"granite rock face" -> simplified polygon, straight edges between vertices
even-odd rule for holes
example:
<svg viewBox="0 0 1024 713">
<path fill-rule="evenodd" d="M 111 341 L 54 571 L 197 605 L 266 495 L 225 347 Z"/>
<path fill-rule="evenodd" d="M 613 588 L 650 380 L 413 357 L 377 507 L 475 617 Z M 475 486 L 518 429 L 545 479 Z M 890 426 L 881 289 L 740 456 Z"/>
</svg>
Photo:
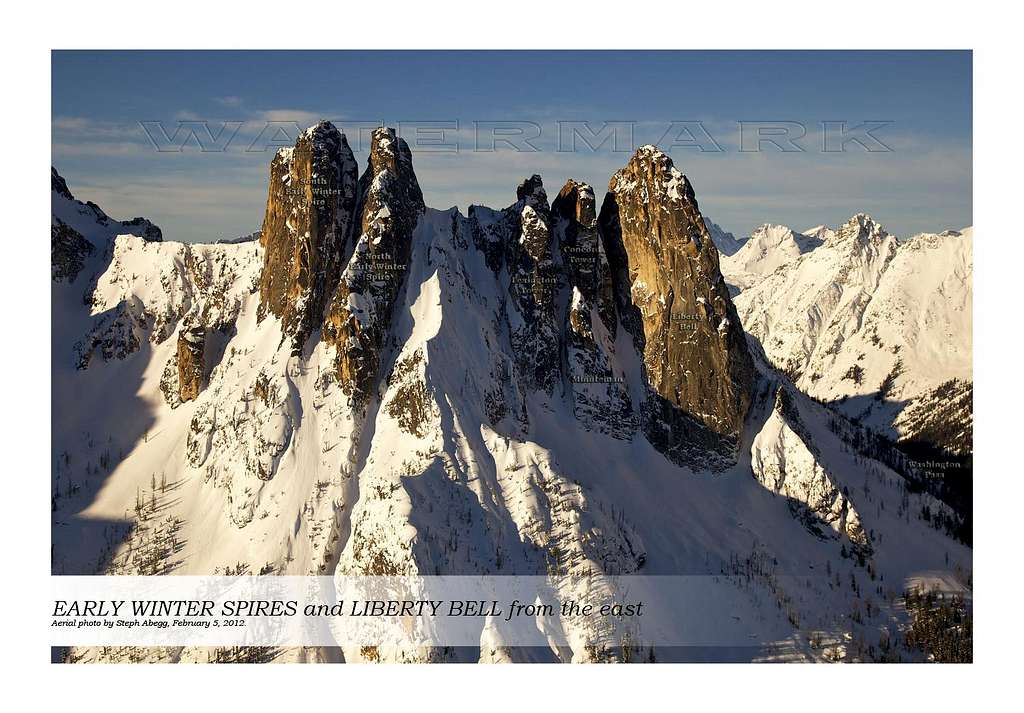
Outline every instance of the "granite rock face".
<svg viewBox="0 0 1024 713">
<path fill-rule="evenodd" d="M 337 349 L 336 376 L 344 392 L 358 402 L 364 401 L 369 394 L 378 372 L 381 352 L 390 328 L 393 305 L 405 279 L 411 250 L 412 233 L 424 210 L 423 197 L 413 169 L 411 153 L 405 141 L 397 137 L 393 129 L 381 128 L 374 131 L 368 165 L 359 181 L 358 214 L 360 218 L 360 231 L 350 259 L 339 279 L 324 320 L 323 331 L 325 341 Z"/>
<path fill-rule="evenodd" d="M 204 357 L 206 337 L 206 329 L 200 325 L 195 326 L 183 325 L 179 332 L 177 344 L 177 357 L 179 392 L 179 396 L 181 403 L 196 399 L 203 387 L 205 374 L 205 362 Z"/>
<path fill-rule="evenodd" d="M 623 322 L 642 351 L 645 378 L 652 394 L 645 408 L 645 427 L 649 440 L 671 457 L 691 445 L 711 446 L 716 438 L 733 441 L 741 428 L 750 405 L 755 372 L 740 322 L 719 268 L 719 256 L 706 227 L 689 181 L 674 167 L 671 158 L 652 146 L 640 147 L 627 166 L 613 176 L 598 220 L 609 258 Z"/>
<path fill-rule="evenodd" d="M 86 258 L 94 252 L 94 246 L 78 232 L 59 219 L 54 217 L 51 226 L 51 279 L 56 282 L 73 282 L 83 268 Z"/>
<path fill-rule="evenodd" d="M 264 265 L 260 281 L 261 316 L 270 313 L 281 319 L 284 337 L 291 340 L 293 353 L 300 353 L 312 330 L 320 324 L 324 310 L 348 258 L 357 200 L 357 165 L 346 139 L 330 122 L 321 122 L 302 133 L 294 148 L 281 149 L 272 161 L 266 211 L 260 238 L 264 253 Z"/>
</svg>

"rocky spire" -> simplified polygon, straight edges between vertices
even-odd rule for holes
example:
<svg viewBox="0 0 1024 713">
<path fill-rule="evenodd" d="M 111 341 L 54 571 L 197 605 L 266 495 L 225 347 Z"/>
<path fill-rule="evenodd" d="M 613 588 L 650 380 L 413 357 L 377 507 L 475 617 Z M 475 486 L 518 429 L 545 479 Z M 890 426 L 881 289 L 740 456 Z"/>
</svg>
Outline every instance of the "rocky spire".
<svg viewBox="0 0 1024 713">
<path fill-rule="evenodd" d="M 613 288 L 610 270 L 598 229 L 595 194 L 592 187 L 588 184 L 569 179 L 552 204 L 552 212 L 559 221 L 558 236 L 562 262 L 571 287 L 578 289 L 584 299 L 598 307 L 602 321 L 613 337 L 616 331 Z"/>
<path fill-rule="evenodd" d="M 518 185 L 517 202 L 506 211 L 515 226 L 505 251 L 509 277 L 511 345 L 524 386 L 552 394 L 560 379 L 561 367 L 560 320 L 557 311 L 557 292 L 565 286 L 563 277 L 555 261 L 551 211 L 541 177 L 535 174 Z"/>
<path fill-rule="evenodd" d="M 368 166 L 359 181 L 360 234 L 355 244 L 353 254 L 338 283 L 324 321 L 324 339 L 337 348 L 336 375 L 344 391 L 360 402 L 369 394 L 378 370 L 381 350 L 390 326 L 393 304 L 405 278 L 411 251 L 412 233 L 424 209 L 422 194 L 413 169 L 411 153 L 405 141 L 396 137 L 394 129 L 378 128 L 373 134 Z"/>
<path fill-rule="evenodd" d="M 615 337 L 618 325 L 610 267 L 599 235 L 595 196 L 591 186 L 569 179 L 552 204 L 556 240 L 559 247 L 563 269 L 571 291 L 564 334 L 567 372 L 574 413 L 581 422 L 618 438 L 630 439 L 635 431 L 634 413 L 624 375 L 615 363 Z"/>
<path fill-rule="evenodd" d="M 264 249 L 264 264 L 260 282 L 260 316 L 270 313 L 280 318 L 284 337 L 291 339 L 293 352 L 300 352 L 312 329 L 321 322 L 324 307 L 337 284 L 339 275 L 348 257 L 348 246 L 357 200 L 357 165 L 346 139 L 330 122 L 323 121 L 303 132 L 294 148 L 282 149 L 272 160 L 267 205 L 260 241 Z"/>
<path fill-rule="evenodd" d="M 670 453 L 683 443 L 701 438 L 704 430 L 731 440 L 741 430 L 750 402 L 754 371 L 744 334 L 720 271 L 718 252 L 709 235 L 689 181 L 674 166 L 670 158 L 652 146 L 641 146 L 627 166 L 612 177 L 599 220 L 616 283 L 616 290 L 625 323 L 642 349 L 645 378 L 654 395 L 646 409 L 647 435 L 654 444 Z"/>
</svg>

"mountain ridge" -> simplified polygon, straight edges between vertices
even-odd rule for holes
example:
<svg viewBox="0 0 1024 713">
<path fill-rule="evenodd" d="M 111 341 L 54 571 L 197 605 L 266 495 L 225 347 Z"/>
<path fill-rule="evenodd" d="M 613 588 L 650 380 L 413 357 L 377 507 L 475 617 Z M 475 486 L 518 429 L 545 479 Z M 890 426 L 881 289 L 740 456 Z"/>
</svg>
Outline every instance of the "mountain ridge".
<svg viewBox="0 0 1024 713">
<path fill-rule="evenodd" d="M 761 342 L 770 361 L 788 373 L 805 393 L 834 404 L 839 410 L 895 440 L 915 439 L 914 428 L 901 428 L 905 413 L 915 410 L 937 390 L 954 382 L 971 383 L 971 320 L 972 229 L 917 235 L 903 241 L 891 235 L 865 213 L 857 214 L 810 249 L 792 250 L 747 267 L 739 261 L 725 262 L 726 277 L 744 288 L 734 297 L 746 330 Z M 970 451 L 970 446 L 962 442 L 949 451 L 956 456 Z M 788 227 L 773 230 L 797 246 Z M 958 420 L 970 422 L 970 411 Z M 952 444 L 935 442 L 939 448 Z"/>
<path fill-rule="evenodd" d="M 350 230 L 343 250 L 369 257 L 342 266 L 323 318 L 290 323 L 312 325 L 299 350 L 261 285 L 268 267 L 300 285 L 278 311 L 298 315 L 321 297 L 302 300 L 311 281 L 292 269 L 295 241 L 271 227 L 259 241 L 202 245 L 155 243 L 127 234 L 112 238 L 109 259 L 87 254 L 74 278 L 53 281 L 55 573 L 496 574 L 582 573 L 708 574 L 723 577 L 745 602 L 742 617 L 768 617 L 781 634 L 733 656 L 823 660 L 841 653 L 809 645 L 812 630 L 826 630 L 845 659 L 868 657 L 867 648 L 844 644 L 844 632 L 877 639 L 883 615 L 869 612 L 864 626 L 850 624 L 849 612 L 865 608 L 859 588 L 824 582 L 797 585 L 777 607 L 771 578 L 825 563 L 864 585 L 878 575 L 896 589 L 878 596 L 895 606 L 905 580 L 929 571 L 970 571 L 971 552 L 920 512 L 956 514 L 930 493 L 911 492 L 898 472 L 858 451 L 827 427 L 829 410 L 800 393 L 744 333 L 718 266 L 718 254 L 689 182 L 651 146 L 612 181 L 600 212 L 591 186 L 570 180 L 550 204 L 539 175 L 524 180 L 506 209 L 432 210 L 416 200 L 398 138 L 385 131 L 377 144 L 391 144 L 383 169 L 364 172 Z M 503 649 L 498 630 L 486 625 L 478 652 L 341 650 L 343 660 L 529 660 L 539 654 Z M 579 645 L 545 654 L 543 660 L 595 660 L 584 625 L 562 620 Z M 202 660 L 203 651 L 144 651 L 153 660 Z M 763 575 L 744 577 L 742 561 L 764 563 Z M 311 190 L 288 209 L 312 206 Z M 290 652 L 327 661 L 335 653 Z M 67 200 L 56 186 L 55 215 Z M 101 651 L 82 651 L 84 660 L 103 659 Z M 348 193 L 329 191 L 338 204 L 350 200 Z M 666 361 L 694 372 L 660 370 Z M 58 400 L 74 391 L 79 405 Z"/>
</svg>

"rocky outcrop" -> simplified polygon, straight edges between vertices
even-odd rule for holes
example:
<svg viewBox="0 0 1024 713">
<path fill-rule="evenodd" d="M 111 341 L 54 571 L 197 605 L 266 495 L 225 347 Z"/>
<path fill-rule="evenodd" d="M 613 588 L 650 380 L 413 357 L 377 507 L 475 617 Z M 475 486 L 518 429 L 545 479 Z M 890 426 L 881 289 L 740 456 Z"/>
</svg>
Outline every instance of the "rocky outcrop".
<svg viewBox="0 0 1024 713">
<path fill-rule="evenodd" d="M 507 321 L 515 374 L 508 375 L 524 391 L 539 391 L 551 397 L 563 382 L 564 328 L 566 317 L 558 305 L 565 305 L 565 291 L 569 284 L 558 247 L 559 238 L 555 229 L 564 229 L 568 223 L 553 214 L 541 177 L 535 174 L 519 183 L 516 203 L 500 211 L 477 206 L 470 206 L 468 223 L 474 244 L 484 255 L 487 265 L 501 282 L 503 291 L 508 297 L 504 304 L 504 316 Z M 565 198 L 562 209 L 571 212 L 568 202 Z"/>
<path fill-rule="evenodd" d="M 94 252 L 94 246 L 79 233 L 59 219 L 54 218 L 51 225 L 51 279 L 55 282 L 73 282 L 83 267 L 86 258 Z"/>
<path fill-rule="evenodd" d="M 801 420 L 791 395 L 780 385 L 776 390 L 774 407 L 768 421 L 755 439 L 751 451 L 751 466 L 754 477 L 770 491 L 787 498 L 791 513 L 813 534 L 821 538 L 831 537 L 846 538 L 855 554 L 862 558 L 870 557 L 873 552 L 871 541 L 851 500 L 848 492 L 822 463 L 822 458 Z"/>
<path fill-rule="evenodd" d="M 630 439 L 635 429 L 634 414 L 625 377 L 615 362 L 615 337 L 618 329 L 610 267 L 599 235 L 594 192 L 590 185 L 569 179 L 552 204 L 555 237 L 560 250 L 562 266 L 571 290 L 565 327 L 567 375 L 573 400 L 574 413 L 581 422 L 618 438 Z"/>
<path fill-rule="evenodd" d="M 302 133 L 294 148 L 280 150 L 272 161 L 266 211 L 259 242 L 264 249 L 264 264 L 260 282 L 261 316 L 270 313 L 280 318 L 284 337 L 291 340 L 293 352 L 299 353 L 311 331 L 320 324 L 324 308 L 331 296 L 348 257 L 348 246 L 357 200 L 357 165 L 346 139 L 330 122 L 321 122 Z"/>
<path fill-rule="evenodd" d="M 830 243 L 844 243 L 853 242 L 861 244 L 879 244 L 886 240 L 890 234 L 870 216 L 864 213 L 858 213 L 853 216 L 844 224 L 837 229 L 834 234 L 828 238 Z"/>
<path fill-rule="evenodd" d="M 560 345 L 561 323 L 557 308 L 557 293 L 566 286 L 563 277 L 555 262 L 551 211 L 541 177 L 535 174 L 521 183 L 517 189 L 517 202 L 508 211 L 517 229 L 513 229 L 514 238 L 506 244 L 506 261 L 509 279 L 509 299 L 508 306 L 511 344 L 520 377 L 527 388 L 552 394 L 560 378 Z"/>
<path fill-rule="evenodd" d="M 393 129 L 381 128 L 374 131 L 368 165 L 359 181 L 359 200 L 360 232 L 351 257 L 338 282 L 324 320 L 323 332 L 325 341 L 336 348 L 336 376 L 344 392 L 362 402 L 369 394 L 378 371 L 381 351 L 390 327 L 392 307 L 405 278 L 410 255 L 412 233 L 424 209 L 422 194 L 413 169 L 411 153 L 405 141 L 396 137 Z"/>
<path fill-rule="evenodd" d="M 638 149 L 627 166 L 612 177 L 599 220 L 616 285 L 615 290 L 624 321 L 642 351 L 645 378 L 653 394 L 646 407 L 645 424 L 650 441 L 671 456 L 688 442 L 709 441 L 709 436 L 732 440 L 739 433 L 749 407 L 755 373 L 743 332 L 720 271 L 718 252 L 710 237 L 689 181 L 674 167 L 670 158 L 650 145 Z"/>
<path fill-rule="evenodd" d="M 64 178 L 59 174 L 55 168 L 51 166 L 51 192 L 67 199 L 72 200 L 74 199 L 70 191 Z"/>
<path fill-rule="evenodd" d="M 598 229 L 595 194 L 590 185 L 570 179 L 561 190 L 552 205 L 552 211 L 559 221 L 559 243 L 562 261 L 571 286 L 579 289 L 583 297 L 597 306 L 602 321 L 613 337 L 616 331 L 614 292 L 610 269 Z"/>
<path fill-rule="evenodd" d="M 230 332 L 248 296 L 254 292 L 258 281 L 259 255 L 254 242 L 235 245 L 208 245 L 150 241 L 136 235 L 119 235 L 110 247 L 109 264 L 87 296 L 94 317 L 91 327 L 75 347 L 78 368 L 87 368 L 94 356 L 99 355 L 104 360 L 123 359 L 137 352 L 143 344 L 159 345 L 172 337 L 181 324 L 200 325 L 221 333 Z"/>
<path fill-rule="evenodd" d="M 197 397 L 202 389 L 205 375 L 204 356 L 206 336 L 206 329 L 202 326 L 183 326 L 179 332 L 177 344 L 177 357 L 179 396 L 181 403 L 193 400 Z"/>
<path fill-rule="evenodd" d="M 917 399 L 897 417 L 893 425 L 900 435 L 899 441 L 905 447 L 926 446 L 941 453 L 961 457 L 969 456 L 973 451 L 973 382 L 952 379 L 929 391 Z"/>
<path fill-rule="evenodd" d="M 162 242 L 163 238 L 161 229 L 146 218 L 136 217 L 129 220 L 120 222 L 128 233 L 141 237 L 148 242 Z"/>
</svg>

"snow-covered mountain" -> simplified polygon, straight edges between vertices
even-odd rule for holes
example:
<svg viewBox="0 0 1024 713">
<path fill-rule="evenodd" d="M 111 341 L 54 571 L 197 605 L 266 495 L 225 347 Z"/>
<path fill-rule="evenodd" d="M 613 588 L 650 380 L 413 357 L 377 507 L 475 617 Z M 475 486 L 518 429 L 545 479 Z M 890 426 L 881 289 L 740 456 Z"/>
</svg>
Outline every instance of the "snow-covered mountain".
<svg viewBox="0 0 1024 713">
<path fill-rule="evenodd" d="M 972 550 L 950 535 L 962 519 L 951 507 L 908 481 L 902 461 L 879 444 L 867 448 L 857 425 L 805 395 L 767 361 L 740 326 L 754 307 L 731 299 L 692 187 L 663 152 L 645 146 L 612 178 L 600 209 L 591 186 L 570 180 L 551 202 L 539 175 L 524 180 L 507 209 L 436 210 L 424 207 L 408 146 L 390 130 L 377 130 L 361 179 L 343 135 L 321 122 L 272 161 L 266 217 L 258 239 L 202 245 L 161 242 L 158 229 L 143 221 L 116 222 L 74 198 L 53 172 L 53 572 L 169 574 L 703 574 L 720 578 L 741 600 L 715 611 L 679 612 L 706 621 L 756 620 L 776 634 L 737 649 L 655 651 L 658 659 L 857 660 L 920 656 L 898 632 L 911 618 L 902 602 L 905 587 L 923 580 L 967 592 Z M 494 623 L 484 623 L 479 649 L 391 651 L 368 647 L 282 652 L 295 660 L 618 660 L 628 655 L 585 645 L 537 652 L 506 648 Z M 209 650 L 75 651 L 72 660 L 209 660 Z M 567 618 L 556 623 L 585 642 L 594 634 Z"/>
<path fill-rule="evenodd" d="M 787 373 L 801 390 L 832 405 L 851 418 L 894 440 L 927 442 L 950 455 L 963 456 L 971 453 L 972 313 L 972 229 L 921 235 L 900 241 L 862 213 L 834 231 L 821 231 L 810 241 L 803 241 L 787 228 L 775 228 L 755 234 L 740 253 L 722 262 L 728 280 L 745 289 L 734 299 L 745 328 L 759 342 L 770 362 Z M 774 249 L 752 251 L 757 242 L 773 234 Z"/>
<path fill-rule="evenodd" d="M 730 284 L 742 289 L 753 285 L 782 266 L 786 265 L 822 244 L 830 229 L 823 227 L 815 230 L 812 234 L 797 233 L 788 227 L 769 224 L 764 224 L 754 231 L 738 250 L 722 259 L 722 270 Z"/>
</svg>

